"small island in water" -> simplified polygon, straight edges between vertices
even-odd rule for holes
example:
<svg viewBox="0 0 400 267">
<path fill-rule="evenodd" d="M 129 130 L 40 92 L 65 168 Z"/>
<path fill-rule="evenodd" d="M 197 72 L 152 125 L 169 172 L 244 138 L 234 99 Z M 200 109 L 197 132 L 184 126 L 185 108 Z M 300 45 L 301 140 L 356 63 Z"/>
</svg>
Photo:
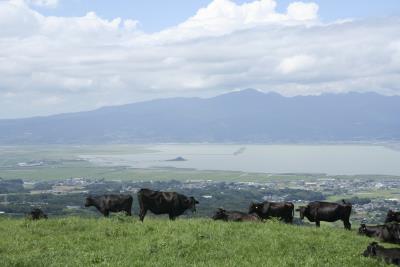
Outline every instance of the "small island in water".
<svg viewBox="0 0 400 267">
<path fill-rule="evenodd" d="M 178 157 L 177 157 L 173 159 L 165 160 L 168 161 L 186 161 L 188 160 L 180 156 Z"/>
</svg>

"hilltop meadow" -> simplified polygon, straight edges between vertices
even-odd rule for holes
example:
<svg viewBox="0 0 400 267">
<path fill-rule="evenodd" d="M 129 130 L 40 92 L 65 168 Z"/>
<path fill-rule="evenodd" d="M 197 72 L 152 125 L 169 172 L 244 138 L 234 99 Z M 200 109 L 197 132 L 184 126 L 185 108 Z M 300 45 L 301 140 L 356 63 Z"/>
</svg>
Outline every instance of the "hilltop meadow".
<svg viewBox="0 0 400 267">
<path fill-rule="evenodd" d="M 169 266 L 387 266 L 373 259 L 364 258 L 361 254 L 372 240 L 358 235 L 355 230 L 349 231 L 324 225 L 319 229 L 312 227 L 286 225 L 275 221 L 264 223 L 229 223 L 207 219 L 179 219 L 175 221 L 157 218 L 146 218 L 143 224 L 136 217 L 132 218 L 114 214 L 111 218 L 84 218 L 74 217 L 54 218 L 38 221 L 30 221 L 23 219 L 0 218 L 0 257 L 2 266 Z"/>
</svg>

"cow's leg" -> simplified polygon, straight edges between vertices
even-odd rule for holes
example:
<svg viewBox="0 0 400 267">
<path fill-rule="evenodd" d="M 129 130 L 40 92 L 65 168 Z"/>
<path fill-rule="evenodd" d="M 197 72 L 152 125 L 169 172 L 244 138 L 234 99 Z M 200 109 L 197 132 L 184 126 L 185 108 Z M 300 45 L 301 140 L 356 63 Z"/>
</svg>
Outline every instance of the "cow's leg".
<svg viewBox="0 0 400 267">
<path fill-rule="evenodd" d="M 175 218 L 174 214 L 170 213 L 169 214 L 169 219 L 171 220 L 175 220 Z"/>
<path fill-rule="evenodd" d="M 129 216 L 131 216 L 131 209 L 128 208 L 130 207 L 126 208 L 125 212 L 126 210 L 126 215 Z"/>
<path fill-rule="evenodd" d="M 343 220 L 344 226 L 345 229 L 350 230 L 351 230 L 351 222 L 350 224 L 349 220 Z"/>
<path fill-rule="evenodd" d="M 102 212 L 104 216 L 104 217 L 108 217 L 109 215 L 109 210 L 103 210 L 103 212 Z"/>
<path fill-rule="evenodd" d="M 320 221 L 318 220 L 316 220 L 315 225 L 316 223 L 316 227 L 320 227 Z"/>
<path fill-rule="evenodd" d="M 139 216 L 140 220 L 143 222 L 145 216 L 147 212 L 147 209 L 141 208 Z"/>
</svg>

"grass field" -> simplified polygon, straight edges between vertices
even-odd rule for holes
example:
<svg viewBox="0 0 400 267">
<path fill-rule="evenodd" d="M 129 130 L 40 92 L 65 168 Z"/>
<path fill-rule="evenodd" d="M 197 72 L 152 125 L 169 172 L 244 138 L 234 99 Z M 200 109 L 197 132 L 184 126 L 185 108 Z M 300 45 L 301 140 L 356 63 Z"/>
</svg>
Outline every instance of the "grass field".
<svg viewBox="0 0 400 267">
<path fill-rule="evenodd" d="M 117 215 L 107 219 L 99 218 L 82 218 L 74 217 L 44 220 L 35 222 L 22 219 L 0 218 L 0 266 L 177 266 L 387 266 L 372 259 L 362 257 L 361 253 L 372 240 L 365 237 L 358 236 L 355 231 L 349 232 L 341 229 L 323 226 L 319 229 L 281 224 L 276 222 L 260 223 L 232 223 L 216 222 L 206 219 L 179 219 L 173 222 L 163 219 L 146 219 L 143 224 L 135 218 L 129 218 Z"/>
</svg>

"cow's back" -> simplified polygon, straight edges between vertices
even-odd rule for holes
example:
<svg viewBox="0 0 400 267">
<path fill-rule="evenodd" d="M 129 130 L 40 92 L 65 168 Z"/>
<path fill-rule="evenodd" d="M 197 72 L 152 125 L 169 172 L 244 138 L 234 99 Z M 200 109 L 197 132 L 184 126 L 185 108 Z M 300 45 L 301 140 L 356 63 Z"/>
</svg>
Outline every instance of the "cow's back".
<svg viewBox="0 0 400 267">
<path fill-rule="evenodd" d="M 322 221 L 332 222 L 338 220 L 349 217 L 351 212 L 351 208 L 352 208 L 351 204 L 343 204 L 327 202 L 319 201 L 318 201 L 310 203 L 311 210 L 310 208 L 312 214 L 317 214 L 317 218 Z"/>
<path fill-rule="evenodd" d="M 281 217 L 292 216 L 293 214 L 294 209 L 294 205 L 292 203 L 288 202 L 281 202 L 283 203 L 277 202 L 269 202 L 269 208 L 268 213 L 269 211 L 269 216 L 276 217 Z"/>
<path fill-rule="evenodd" d="M 104 208 L 110 211 L 114 212 L 118 212 L 127 209 L 131 208 L 133 200 L 132 196 L 128 195 L 105 195 L 103 196 L 102 197 L 102 203 L 104 206 Z"/>
<path fill-rule="evenodd" d="M 171 192 L 165 192 L 155 191 L 148 189 L 142 189 L 138 191 L 138 198 L 141 209 L 148 209 L 156 214 L 169 213 L 172 209 L 175 204 L 176 206 L 177 197 L 177 193 Z"/>
<path fill-rule="evenodd" d="M 309 204 L 310 208 L 310 212 L 311 216 L 312 216 L 318 219 L 318 220 L 331 222 L 335 221 L 341 218 L 342 216 L 342 209 L 340 204 L 327 202 L 312 202 Z"/>
</svg>

